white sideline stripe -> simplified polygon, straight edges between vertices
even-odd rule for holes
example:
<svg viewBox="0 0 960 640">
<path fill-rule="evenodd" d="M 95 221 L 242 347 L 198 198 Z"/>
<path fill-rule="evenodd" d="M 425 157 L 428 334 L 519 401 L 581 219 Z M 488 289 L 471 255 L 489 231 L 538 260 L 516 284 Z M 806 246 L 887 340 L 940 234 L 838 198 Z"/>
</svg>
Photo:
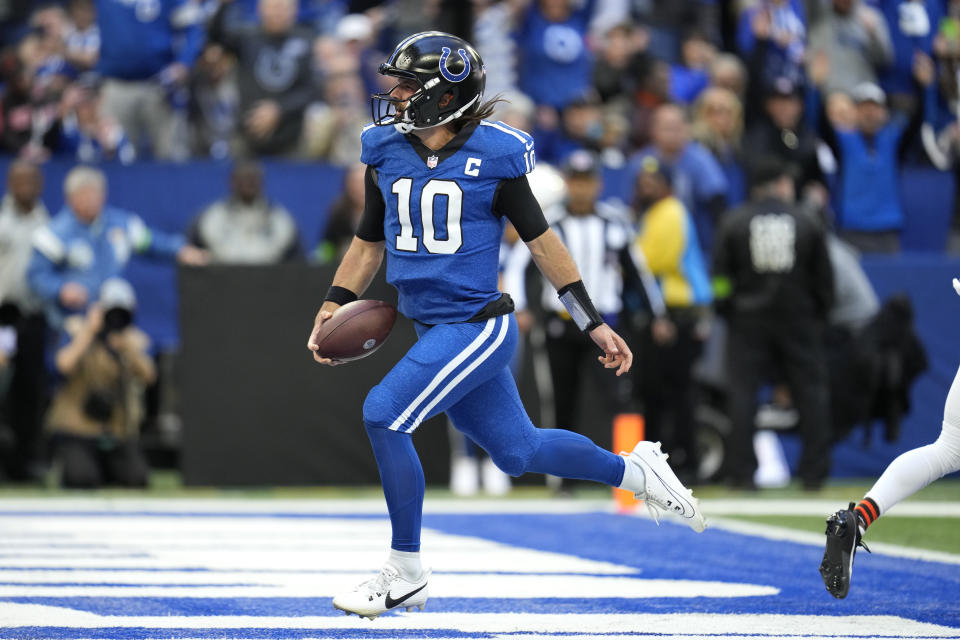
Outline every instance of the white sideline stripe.
<svg viewBox="0 0 960 640">
<path fill-rule="evenodd" d="M 795 515 L 800 516 L 813 515 L 826 517 L 841 508 L 846 508 L 848 501 L 817 499 L 712 499 L 700 500 L 706 513 L 718 515 Z M 933 501 L 909 500 L 893 506 L 883 517 L 908 517 L 953 518 L 960 517 L 960 500 L 952 501 Z"/>
<path fill-rule="evenodd" d="M 420 413 L 407 431 L 411 434 L 422 422 L 431 409 L 445 397 L 465 378 L 489 357 L 502 343 L 506 335 L 509 324 L 507 316 L 498 316 L 501 320 L 501 327 L 495 341 L 476 359 L 467 367 L 466 367 L 439 393 L 434 398 Z"/>
<path fill-rule="evenodd" d="M 895 616 L 847 616 L 679 613 L 559 614 L 517 613 L 490 614 L 457 612 L 441 613 L 420 612 L 391 614 L 372 622 L 331 612 L 330 616 L 106 616 L 56 606 L 0 602 L 0 618 L 8 628 L 54 625 L 89 630 L 87 637 L 96 637 L 96 630 L 101 628 L 204 629 L 355 629 L 368 634 L 372 628 L 385 633 L 392 629 L 402 630 L 454 629 L 468 633 L 578 634 L 582 637 L 597 637 L 589 634 L 644 633 L 643 637 L 691 638 L 699 637 L 731 639 L 801 637 L 807 640 L 814 638 L 960 638 L 960 629 L 915 621 Z M 318 603 L 318 612 L 325 609 L 323 604 Z"/>
<path fill-rule="evenodd" d="M 710 518 L 708 513 L 708 527 L 716 529 L 720 529 L 744 535 L 759 537 L 771 540 L 780 540 L 809 545 L 822 548 L 825 540 L 824 534 L 815 533 L 771 525 L 747 522 L 724 518 Z M 867 539 L 872 553 L 902 558 L 960 565 L 960 555 L 945 552 L 921 549 L 879 542 L 871 542 Z"/>
<path fill-rule="evenodd" d="M 484 126 L 489 126 L 497 129 L 514 137 L 520 141 L 521 143 L 525 144 L 529 141 L 524 138 L 519 134 L 503 125 L 497 124 L 499 123 L 482 120 L 481 119 L 480 124 Z"/>
<path fill-rule="evenodd" d="M 496 318 L 490 318 L 485 325 L 481 333 L 462 351 L 436 374 L 429 384 L 417 397 L 395 420 L 389 427 L 390 430 L 397 430 L 410 416 L 433 390 L 458 366 L 480 347 L 492 333 Z"/>
</svg>

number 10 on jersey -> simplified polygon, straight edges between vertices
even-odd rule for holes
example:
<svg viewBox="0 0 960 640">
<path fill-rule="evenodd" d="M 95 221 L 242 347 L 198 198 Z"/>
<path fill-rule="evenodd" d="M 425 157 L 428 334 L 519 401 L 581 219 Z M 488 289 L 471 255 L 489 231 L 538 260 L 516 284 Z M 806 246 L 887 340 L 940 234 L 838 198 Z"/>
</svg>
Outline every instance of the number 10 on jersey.
<svg viewBox="0 0 960 640">
<path fill-rule="evenodd" d="M 420 195 L 420 208 L 424 247 L 430 254 L 454 254 L 462 245 L 462 236 L 461 221 L 463 198 L 463 192 L 458 184 L 453 180 L 432 179 L 425 184 Z M 410 202 L 413 182 L 412 178 L 399 178 L 392 184 L 391 191 L 398 196 L 397 208 L 400 227 L 400 234 L 396 236 L 396 247 L 398 251 L 418 252 L 418 239 L 415 235 L 412 223 Z M 434 202 L 438 196 L 446 196 L 446 239 L 437 239 L 434 223 Z"/>
</svg>

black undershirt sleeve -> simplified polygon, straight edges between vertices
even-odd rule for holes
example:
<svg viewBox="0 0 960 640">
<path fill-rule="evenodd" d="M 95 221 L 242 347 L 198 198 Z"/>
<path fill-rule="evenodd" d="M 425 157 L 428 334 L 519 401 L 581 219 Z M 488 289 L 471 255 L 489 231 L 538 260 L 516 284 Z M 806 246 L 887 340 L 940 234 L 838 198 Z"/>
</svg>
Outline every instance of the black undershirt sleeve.
<svg viewBox="0 0 960 640">
<path fill-rule="evenodd" d="M 385 203 L 381 192 L 377 184 L 377 177 L 375 168 L 367 166 L 365 174 L 365 201 L 364 210 L 355 235 L 362 240 L 369 242 L 379 242 L 385 240 L 384 229 Z"/>
<path fill-rule="evenodd" d="M 545 217 L 538 202 L 531 191 L 527 177 L 524 175 L 516 178 L 500 180 L 494 196 L 492 209 L 498 216 L 505 216 L 513 224 L 523 242 L 528 242 L 542 235 L 549 227 Z"/>
</svg>

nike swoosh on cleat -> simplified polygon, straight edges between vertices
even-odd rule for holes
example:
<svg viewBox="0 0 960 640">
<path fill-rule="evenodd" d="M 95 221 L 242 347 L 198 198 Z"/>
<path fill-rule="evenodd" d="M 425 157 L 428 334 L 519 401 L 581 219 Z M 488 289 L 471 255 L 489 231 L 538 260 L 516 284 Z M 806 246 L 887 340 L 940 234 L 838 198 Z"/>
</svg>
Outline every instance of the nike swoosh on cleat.
<svg viewBox="0 0 960 640">
<path fill-rule="evenodd" d="M 689 519 L 693 518 L 694 514 L 694 510 L 692 505 L 675 491 L 669 485 L 656 471 L 651 469 L 656 477 L 664 487 L 677 501 L 683 509 L 683 513 L 679 514 L 683 517 Z M 689 510 L 689 516 L 687 514 Z"/>
<path fill-rule="evenodd" d="M 427 585 L 427 583 L 425 583 L 418 588 L 406 594 L 398 599 L 393 599 L 388 591 L 386 595 L 385 602 L 385 608 L 390 609 L 402 603 L 415 594 L 424 589 Z"/>
</svg>

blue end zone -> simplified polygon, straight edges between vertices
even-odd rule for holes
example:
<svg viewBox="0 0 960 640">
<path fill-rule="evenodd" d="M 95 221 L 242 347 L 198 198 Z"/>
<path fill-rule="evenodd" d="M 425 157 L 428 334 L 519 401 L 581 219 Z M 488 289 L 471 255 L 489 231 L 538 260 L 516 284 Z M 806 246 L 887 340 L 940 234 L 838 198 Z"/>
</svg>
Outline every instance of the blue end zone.
<svg viewBox="0 0 960 640">
<path fill-rule="evenodd" d="M 592 598 L 588 592 L 581 598 L 550 598 L 548 578 L 542 598 L 460 598 L 434 593 L 427 606 L 429 612 L 588 614 L 675 613 L 892 616 L 960 628 L 960 566 L 862 553 L 858 554 L 853 588 L 846 600 L 834 600 L 824 589 L 817 570 L 823 550 L 819 547 L 755 537 L 714 529 L 698 535 L 679 525 L 667 523 L 659 527 L 648 520 L 605 513 L 585 514 L 427 514 L 423 526 L 442 533 L 480 538 L 511 546 L 569 555 L 638 569 L 636 574 L 612 574 L 607 577 L 745 583 L 776 587 L 780 594 L 748 597 Z M 0 602 L 48 605 L 109 616 L 254 616 L 271 617 L 340 616 L 327 598 L 279 597 L 192 598 L 186 597 L 3 597 Z M 163 629 L 107 627 L 89 630 L 92 638 L 235 638 L 374 637 L 489 637 L 493 635 L 444 629 L 382 630 L 374 626 L 364 629 Z M 78 628 L 53 627 L 17 628 L 15 638 L 74 638 Z M 2 571 L 70 571 L 66 558 L 60 568 L 0 566 L 0 586 L 29 583 L 3 579 Z M 148 558 L 141 568 L 113 569 L 109 571 L 204 572 L 204 567 L 151 568 Z M 295 517 L 291 514 L 229 514 L 233 518 Z M 305 567 L 295 573 L 327 573 L 325 569 Z M 459 573 L 434 565 L 436 575 Z M 77 586 L 80 582 L 48 582 L 52 586 Z M 242 565 L 214 571 L 248 571 Z M 248 580 L 225 586 L 256 585 Z M 503 581 L 510 581 L 512 573 L 501 571 Z M 108 586 L 112 583 L 81 583 L 92 586 Z M 297 513 L 298 518 L 316 517 Z"/>
</svg>

